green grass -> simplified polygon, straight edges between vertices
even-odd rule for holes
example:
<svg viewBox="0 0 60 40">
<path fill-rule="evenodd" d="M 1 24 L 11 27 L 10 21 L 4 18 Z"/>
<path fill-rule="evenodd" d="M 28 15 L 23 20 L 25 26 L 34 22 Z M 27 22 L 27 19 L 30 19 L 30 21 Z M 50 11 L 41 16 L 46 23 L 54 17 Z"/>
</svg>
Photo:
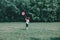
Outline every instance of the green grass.
<svg viewBox="0 0 60 40">
<path fill-rule="evenodd" d="M 0 23 L 0 40 L 60 40 L 60 23 L 58 22 L 54 23 L 56 22 L 52 23 L 30 23 L 29 25 L 29 29 L 27 30 L 25 30 L 25 23 L 17 22 L 12 23 L 14 22 L 10 23 Z"/>
</svg>

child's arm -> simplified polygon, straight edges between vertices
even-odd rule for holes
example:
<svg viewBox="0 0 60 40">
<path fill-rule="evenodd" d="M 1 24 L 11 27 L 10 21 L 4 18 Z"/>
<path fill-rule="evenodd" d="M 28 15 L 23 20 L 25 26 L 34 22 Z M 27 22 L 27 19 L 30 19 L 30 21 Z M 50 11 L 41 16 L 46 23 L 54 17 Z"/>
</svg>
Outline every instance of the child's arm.
<svg viewBox="0 0 60 40">
<path fill-rule="evenodd" d="M 30 17 L 27 18 L 30 20 Z"/>
<path fill-rule="evenodd" d="M 25 19 L 26 21 L 26 18 Z"/>
</svg>

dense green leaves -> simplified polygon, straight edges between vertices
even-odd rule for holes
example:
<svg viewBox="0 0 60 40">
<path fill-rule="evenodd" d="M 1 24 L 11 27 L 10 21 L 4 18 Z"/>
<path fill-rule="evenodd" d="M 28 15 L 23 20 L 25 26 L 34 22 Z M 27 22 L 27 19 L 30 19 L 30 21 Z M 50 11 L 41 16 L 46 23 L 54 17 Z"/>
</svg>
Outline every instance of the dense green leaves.
<svg viewBox="0 0 60 40">
<path fill-rule="evenodd" d="M 28 16 L 31 18 L 31 21 L 39 21 L 37 22 L 42 21 L 46 22 L 50 21 L 48 22 L 60 21 L 60 0 L 0 0 L 0 21 L 4 22 L 2 21 L 9 21 L 7 22 L 14 21 L 24 21 L 24 19 L 27 15 Z M 23 16 L 20 14 L 24 11 L 26 13 L 25 16 Z"/>
</svg>

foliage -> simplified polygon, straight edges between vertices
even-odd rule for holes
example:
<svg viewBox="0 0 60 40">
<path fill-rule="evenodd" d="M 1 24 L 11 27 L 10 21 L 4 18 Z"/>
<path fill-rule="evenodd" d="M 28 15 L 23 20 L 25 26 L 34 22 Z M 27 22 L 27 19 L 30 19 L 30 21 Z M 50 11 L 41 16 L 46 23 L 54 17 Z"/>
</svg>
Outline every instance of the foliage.
<svg viewBox="0 0 60 40">
<path fill-rule="evenodd" d="M 48 22 L 60 21 L 60 0 L 0 0 L 0 22 L 9 21 L 7 22 L 14 21 L 24 21 L 24 19 L 27 15 L 28 16 L 31 18 L 31 21 L 39 21 L 37 22 L 41 21 Z M 24 17 L 20 14 L 24 11 L 26 14 Z"/>
</svg>

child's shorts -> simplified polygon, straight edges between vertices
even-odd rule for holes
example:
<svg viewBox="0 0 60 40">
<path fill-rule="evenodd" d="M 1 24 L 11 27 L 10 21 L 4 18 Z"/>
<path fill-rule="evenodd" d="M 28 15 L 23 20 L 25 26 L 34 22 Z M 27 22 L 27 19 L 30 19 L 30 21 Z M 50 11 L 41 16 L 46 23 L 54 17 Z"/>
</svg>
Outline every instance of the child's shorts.
<svg viewBox="0 0 60 40">
<path fill-rule="evenodd" d="M 26 27 L 28 27 L 28 24 L 26 22 Z"/>
</svg>

